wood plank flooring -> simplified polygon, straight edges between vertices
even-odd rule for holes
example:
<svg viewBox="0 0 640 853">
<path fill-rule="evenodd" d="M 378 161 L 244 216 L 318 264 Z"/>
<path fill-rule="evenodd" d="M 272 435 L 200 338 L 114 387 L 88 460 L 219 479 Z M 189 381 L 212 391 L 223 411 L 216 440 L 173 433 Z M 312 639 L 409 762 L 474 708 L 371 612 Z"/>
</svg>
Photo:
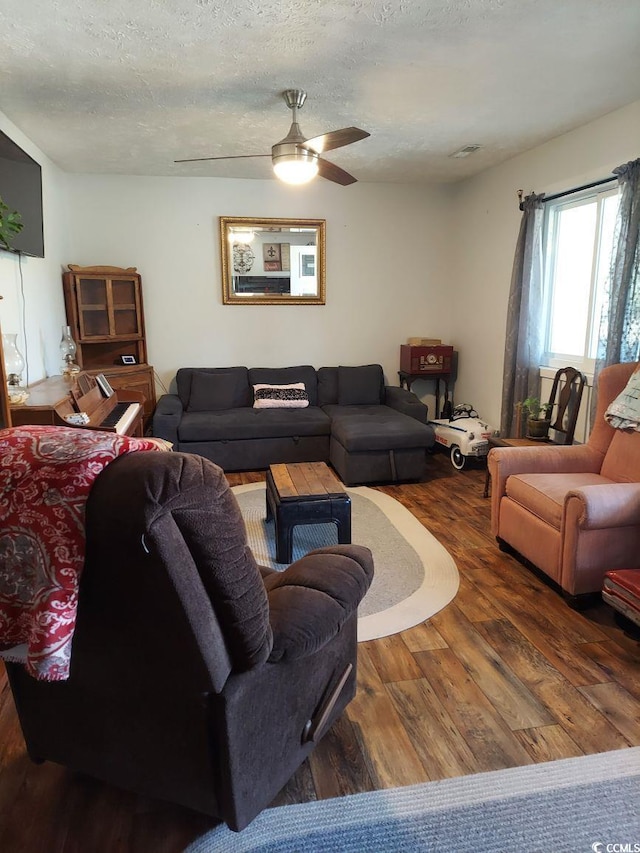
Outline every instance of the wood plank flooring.
<svg viewBox="0 0 640 853">
<path fill-rule="evenodd" d="M 615 625 L 611 610 L 601 602 L 581 614 L 568 608 L 560 596 L 538 577 L 495 546 L 489 531 L 489 501 L 482 498 L 485 470 L 480 464 L 458 473 L 442 453 L 429 458 L 428 475 L 422 483 L 379 488 L 403 503 L 452 554 L 460 570 L 461 588 L 453 603 L 425 623 L 395 636 L 364 643 L 359 646 L 359 689 L 355 700 L 278 797 L 274 805 L 306 801 L 640 745 L 640 643 Z M 26 754 L 3 667 L 0 674 L 0 850 L 7 853 L 176 853 L 213 825 L 209 818 L 162 802 L 148 801 L 50 764 L 32 765 Z M 264 472 L 228 475 L 232 485 L 264 480 Z"/>
</svg>

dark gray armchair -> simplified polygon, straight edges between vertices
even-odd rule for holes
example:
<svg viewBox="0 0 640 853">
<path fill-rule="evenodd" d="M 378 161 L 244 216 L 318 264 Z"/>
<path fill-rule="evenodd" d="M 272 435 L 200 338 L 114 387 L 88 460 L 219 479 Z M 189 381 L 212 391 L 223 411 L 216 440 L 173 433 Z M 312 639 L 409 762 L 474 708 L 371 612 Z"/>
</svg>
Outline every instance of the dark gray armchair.
<svg viewBox="0 0 640 853">
<path fill-rule="evenodd" d="M 81 585 L 69 680 L 61 682 L 36 681 L 18 664 L 6 664 L 29 754 L 35 761 L 50 760 L 143 795 L 168 800 L 209 814 L 241 830 L 272 800 L 355 694 L 357 606 L 371 583 L 373 568 L 370 551 L 360 546 L 338 546 L 316 550 L 281 573 L 258 567 L 249 549 L 239 508 L 221 469 L 202 457 L 179 453 L 136 452 L 113 461 L 96 479 L 87 504 L 87 555 Z"/>
</svg>

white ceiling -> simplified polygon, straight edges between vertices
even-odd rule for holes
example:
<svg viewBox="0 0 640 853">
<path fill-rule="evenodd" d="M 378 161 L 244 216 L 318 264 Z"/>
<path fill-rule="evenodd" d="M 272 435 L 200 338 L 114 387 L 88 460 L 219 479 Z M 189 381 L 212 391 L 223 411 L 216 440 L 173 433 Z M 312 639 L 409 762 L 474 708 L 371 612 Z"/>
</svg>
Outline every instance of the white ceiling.
<svg viewBox="0 0 640 853">
<path fill-rule="evenodd" d="M 328 158 L 363 181 L 416 182 L 452 181 L 471 175 L 640 98 L 640 0 L 275 0 L 20 0 L 0 0 L 0 110 L 60 167 L 69 172 L 271 178 L 269 159 L 175 165 L 173 159 L 231 154 L 270 153 L 270 147 L 287 133 L 292 116 L 280 95 L 285 88 L 304 88 L 309 94 L 298 120 L 307 137 L 353 124 L 371 132 L 371 138 L 329 153 Z M 464 160 L 447 156 L 468 144 L 482 144 L 482 150 Z"/>
</svg>

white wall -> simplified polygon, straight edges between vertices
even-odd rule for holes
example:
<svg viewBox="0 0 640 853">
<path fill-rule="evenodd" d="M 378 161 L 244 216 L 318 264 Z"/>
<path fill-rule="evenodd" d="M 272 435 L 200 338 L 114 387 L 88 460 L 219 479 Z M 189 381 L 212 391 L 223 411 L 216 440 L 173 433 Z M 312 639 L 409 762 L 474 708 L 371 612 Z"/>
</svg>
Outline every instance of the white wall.
<svg viewBox="0 0 640 853">
<path fill-rule="evenodd" d="M 456 387 L 456 402 L 471 401 L 485 418 L 499 427 L 506 314 L 514 250 L 521 216 L 518 206 L 517 190 L 550 194 L 609 176 L 613 168 L 640 156 L 640 100 L 534 149 L 459 185 L 454 190 L 453 223 L 450 246 L 451 272 L 456 285 L 453 290 L 451 332 L 460 356 L 459 378 Z"/>
<path fill-rule="evenodd" d="M 166 386 L 180 366 L 282 366 L 305 363 L 315 366 L 380 362 L 389 383 L 397 384 L 400 345 L 410 336 L 450 337 L 449 259 L 446 248 L 451 226 L 449 218 L 449 190 L 397 185 L 358 184 L 345 188 L 321 181 L 305 188 L 291 188 L 274 181 L 89 176 L 69 175 L 69 192 L 73 223 L 69 262 L 79 264 L 110 264 L 137 267 L 142 276 L 149 358 Z M 218 216 L 323 218 L 327 223 L 327 304 L 323 306 L 242 306 L 222 304 Z"/>
<path fill-rule="evenodd" d="M 473 403 L 486 420 L 499 424 L 505 320 L 513 254 L 520 218 L 516 190 L 550 193 L 607 176 L 613 167 L 640 156 L 640 100 L 454 187 L 442 188 L 360 183 L 344 189 L 321 180 L 305 188 L 291 188 L 274 181 L 70 175 L 62 173 L 0 113 L 0 127 L 43 166 L 46 260 L 22 258 L 31 381 L 58 372 L 58 344 L 64 313 L 60 272 L 67 263 L 137 266 L 142 275 L 150 361 L 167 387 L 179 366 L 325 364 L 382 362 L 388 382 L 396 384 L 400 345 L 410 336 L 435 337 L 455 346 L 460 355 L 455 400 Z M 323 218 L 327 220 L 327 306 L 222 306 L 218 222 L 219 215 Z M 5 331 L 21 331 L 19 259 L 0 251 L 0 321 Z M 422 381 L 412 387 L 433 409 L 433 382 Z"/>
<path fill-rule="evenodd" d="M 0 294 L 4 297 L 0 303 L 0 323 L 3 333 L 17 333 L 19 350 L 28 356 L 28 379 L 30 383 L 59 372 L 59 345 L 62 325 L 65 321 L 64 303 L 61 284 L 61 270 L 68 253 L 69 231 L 66 198 L 66 175 L 20 132 L 4 115 L 0 112 L 0 129 L 42 166 L 45 259 L 18 256 L 0 249 Z M 23 382 L 27 381 L 27 375 L 23 373 Z"/>
</svg>

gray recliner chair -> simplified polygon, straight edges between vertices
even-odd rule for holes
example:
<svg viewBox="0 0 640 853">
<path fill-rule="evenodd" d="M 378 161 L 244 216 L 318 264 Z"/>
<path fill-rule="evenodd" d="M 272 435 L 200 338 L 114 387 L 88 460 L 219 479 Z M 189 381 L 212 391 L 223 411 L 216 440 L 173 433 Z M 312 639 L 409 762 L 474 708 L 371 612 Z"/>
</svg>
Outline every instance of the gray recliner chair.
<svg viewBox="0 0 640 853">
<path fill-rule="evenodd" d="M 136 452 L 116 459 L 98 476 L 87 502 L 87 546 L 68 681 L 36 681 L 19 663 L 6 664 L 29 755 L 36 761 L 50 760 L 137 793 L 174 802 L 210 814 L 240 831 L 276 796 L 355 693 L 357 606 L 370 585 L 374 567 L 369 550 L 358 546 L 335 546 L 314 551 L 281 573 L 258 567 L 247 545 L 244 525 L 236 502 L 221 469 L 202 457 L 179 453 Z"/>
</svg>

